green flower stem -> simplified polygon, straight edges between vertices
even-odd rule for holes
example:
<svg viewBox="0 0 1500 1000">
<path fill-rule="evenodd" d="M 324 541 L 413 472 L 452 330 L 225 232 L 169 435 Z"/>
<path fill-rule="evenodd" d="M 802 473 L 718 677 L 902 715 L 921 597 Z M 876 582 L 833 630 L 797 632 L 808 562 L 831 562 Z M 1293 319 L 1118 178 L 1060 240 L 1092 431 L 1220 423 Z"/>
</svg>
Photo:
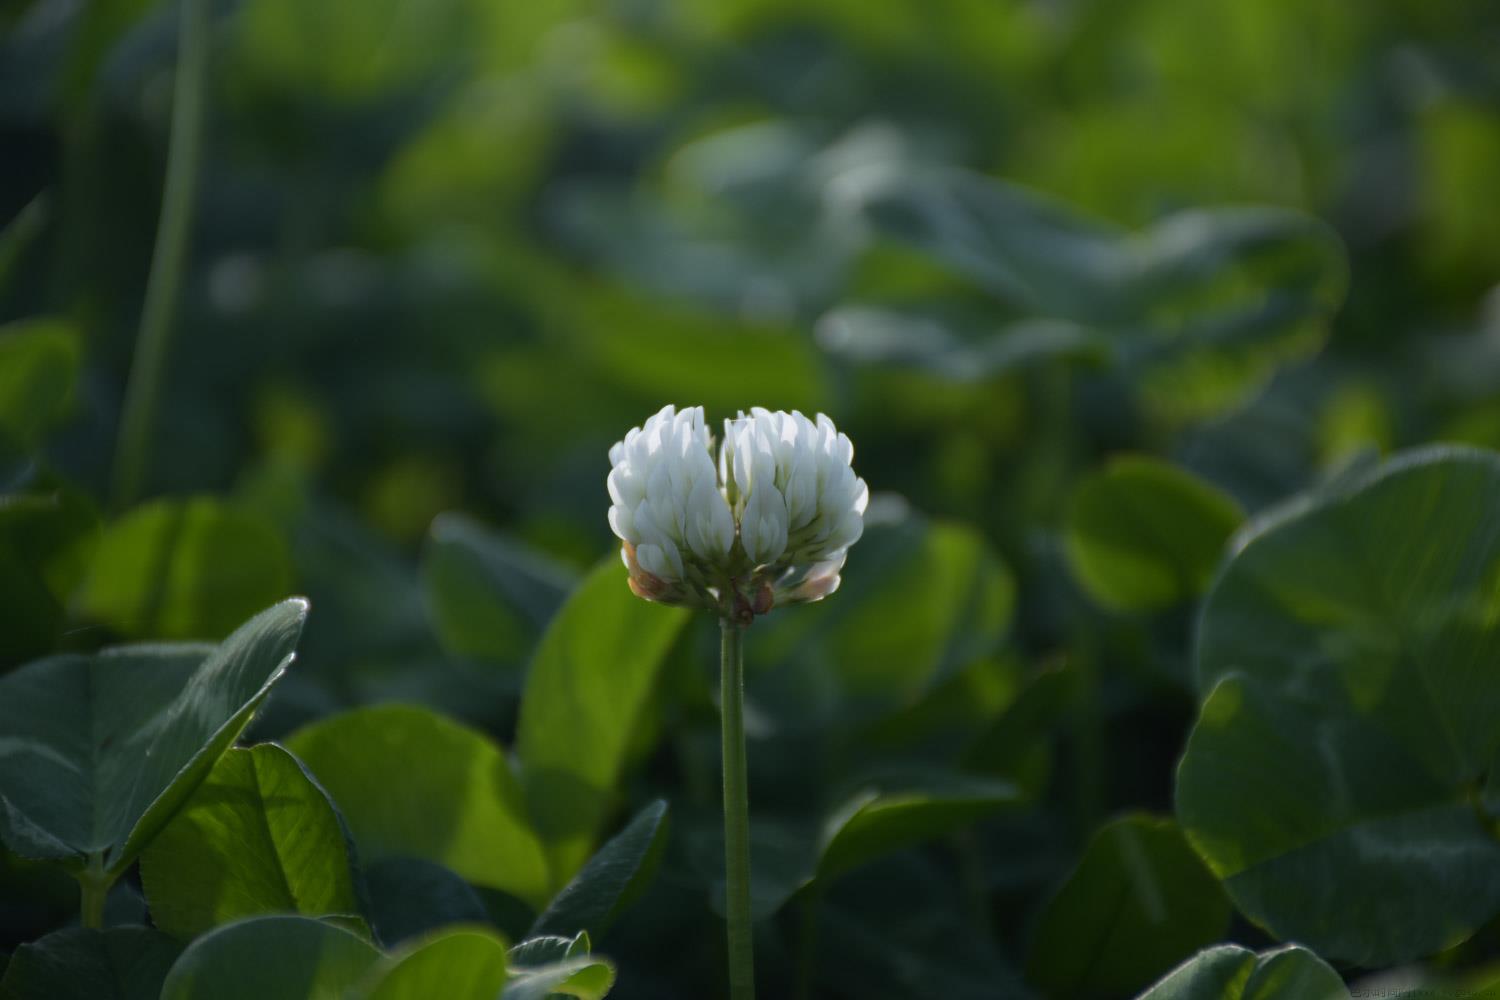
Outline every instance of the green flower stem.
<svg viewBox="0 0 1500 1000">
<path fill-rule="evenodd" d="M 819 913 L 821 905 L 821 883 L 815 880 L 799 891 L 798 899 L 801 921 L 798 944 L 796 983 L 796 1000 L 813 1000 L 817 971 Z"/>
<path fill-rule="evenodd" d="M 102 929 L 105 905 L 113 879 L 104 872 L 102 860 L 102 856 L 95 855 L 90 857 L 89 866 L 77 875 L 81 891 L 80 916 L 81 925 L 86 928 Z"/>
<path fill-rule="evenodd" d="M 207 0 L 181 0 L 179 46 L 164 192 L 139 332 L 124 400 L 115 457 L 114 498 L 117 507 L 127 506 L 138 498 L 146 472 L 155 417 L 165 371 L 171 327 L 183 270 L 199 172 L 208 48 Z"/>
<path fill-rule="evenodd" d="M 749 887 L 750 875 L 747 774 L 743 714 L 743 628 L 726 618 L 721 621 L 721 702 L 726 874 L 726 896 L 730 1000 L 754 1000 L 752 934 Z"/>
</svg>

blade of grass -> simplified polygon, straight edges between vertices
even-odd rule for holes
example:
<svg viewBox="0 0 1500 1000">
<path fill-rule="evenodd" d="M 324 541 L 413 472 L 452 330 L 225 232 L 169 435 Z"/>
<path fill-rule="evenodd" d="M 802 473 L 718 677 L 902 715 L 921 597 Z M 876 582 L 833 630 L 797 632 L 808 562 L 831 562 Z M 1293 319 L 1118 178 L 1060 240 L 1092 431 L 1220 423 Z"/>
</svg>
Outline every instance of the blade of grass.
<svg viewBox="0 0 1500 1000">
<path fill-rule="evenodd" d="M 152 434 L 164 377 L 173 319 L 186 256 L 199 173 L 208 55 L 208 17 L 205 0 L 181 0 L 179 50 L 163 199 L 141 322 L 121 415 L 114 467 L 114 502 L 117 509 L 126 507 L 139 498 L 149 462 Z"/>
</svg>

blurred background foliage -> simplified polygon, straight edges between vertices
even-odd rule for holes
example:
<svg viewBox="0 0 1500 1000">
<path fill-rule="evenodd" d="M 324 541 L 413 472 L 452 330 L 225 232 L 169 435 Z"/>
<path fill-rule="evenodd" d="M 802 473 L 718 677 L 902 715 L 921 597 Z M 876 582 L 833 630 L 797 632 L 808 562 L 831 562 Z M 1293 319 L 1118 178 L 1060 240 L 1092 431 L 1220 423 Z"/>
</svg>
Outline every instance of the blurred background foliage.
<svg viewBox="0 0 1500 1000">
<path fill-rule="evenodd" d="M 1128 995 L 1209 940 L 1269 941 L 1207 886 L 1168 816 L 1174 765 L 1196 707 L 1189 660 L 1193 612 L 1228 536 L 1247 514 L 1392 449 L 1434 439 L 1500 446 L 1500 7 L 1462 0 L 1344 4 L 1074 0 L 553 0 L 220 0 L 213 5 L 205 145 L 195 219 L 142 504 L 110 503 L 112 453 L 161 201 L 177 40 L 175 6 L 146 0 L 8 0 L 0 15 L 0 666 L 128 638 L 221 638 L 252 612 L 293 591 L 313 600 L 299 663 L 255 732 L 269 739 L 358 703 L 419 701 L 513 742 L 524 668 L 562 598 L 613 545 L 604 519 L 606 447 L 664 402 L 706 405 L 713 420 L 750 405 L 828 411 L 849 434 L 876 501 L 837 598 L 774 616 L 750 636 L 750 728 L 766 987 L 834 996 L 994 996 L 997 982 L 1050 995 Z M 710 622 L 677 637 L 654 696 L 640 705 L 610 816 L 615 827 L 656 796 L 672 801 L 674 832 L 662 873 L 634 918 L 594 942 L 621 965 L 619 997 L 710 996 L 719 976 L 714 901 L 717 762 Z M 1080 981 L 1058 936 L 1085 894 L 1065 877 L 1130 882 L 1107 847 L 1123 839 L 1150 853 L 1187 901 L 1151 951 L 1120 944 Z M 916 825 L 942 836 L 836 881 L 808 831 L 862 782 L 901 788 L 919 771 L 939 808 Z M 58 917 L 33 894 L 0 907 L 1 950 L 34 936 Z M 1494 953 L 1494 931 L 1443 961 L 1462 969 Z"/>
</svg>

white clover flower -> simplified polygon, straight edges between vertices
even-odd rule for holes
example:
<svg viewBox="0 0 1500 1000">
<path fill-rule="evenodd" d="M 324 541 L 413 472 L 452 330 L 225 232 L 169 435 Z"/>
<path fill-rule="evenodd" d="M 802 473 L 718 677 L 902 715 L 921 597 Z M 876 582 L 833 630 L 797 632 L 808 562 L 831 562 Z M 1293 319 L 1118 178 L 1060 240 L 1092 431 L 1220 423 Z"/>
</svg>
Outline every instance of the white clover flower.
<svg viewBox="0 0 1500 1000">
<path fill-rule="evenodd" d="M 852 471 L 852 444 L 824 414 L 811 421 L 800 413 L 756 409 L 725 422 L 725 435 L 715 471 L 701 407 L 677 411 L 669 405 L 610 449 L 610 524 L 623 543 L 622 552 L 635 592 L 648 599 L 712 608 L 743 622 L 780 604 L 821 599 L 836 588 L 847 551 L 861 534 L 869 489 Z"/>
<path fill-rule="evenodd" d="M 606 484 L 613 503 L 609 511 L 609 524 L 623 543 L 622 556 L 636 584 L 646 583 L 649 597 L 679 597 L 692 592 L 686 585 L 703 579 L 704 572 L 725 563 L 734 542 L 735 528 L 728 505 L 718 487 L 710 441 L 701 406 L 677 411 L 669 404 L 610 448 L 612 468 Z"/>
<path fill-rule="evenodd" d="M 853 445 L 847 436 L 838 432 L 829 418 L 819 413 L 815 423 L 798 412 L 773 412 L 754 407 L 749 415 L 725 421 L 725 442 L 720 461 L 720 474 L 725 480 L 737 514 L 754 511 L 761 516 L 742 520 L 742 540 L 752 559 L 768 563 L 786 551 L 790 564 L 803 565 L 836 559 L 861 536 L 869 488 L 852 470 Z M 751 542 L 745 539 L 753 532 L 764 558 L 751 553 Z"/>
</svg>

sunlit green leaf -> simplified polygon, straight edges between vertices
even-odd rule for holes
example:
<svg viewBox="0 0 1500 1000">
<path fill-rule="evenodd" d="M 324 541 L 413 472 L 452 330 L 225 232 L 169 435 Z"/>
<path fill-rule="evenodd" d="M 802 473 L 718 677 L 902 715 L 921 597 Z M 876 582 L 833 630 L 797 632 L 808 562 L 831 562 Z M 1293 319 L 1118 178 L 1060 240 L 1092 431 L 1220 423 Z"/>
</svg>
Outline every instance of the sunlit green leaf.
<svg viewBox="0 0 1500 1000">
<path fill-rule="evenodd" d="M 505 941 L 491 930 L 477 927 L 460 927 L 439 932 L 381 960 L 370 972 L 356 995 L 363 1000 L 435 1000 L 439 998 L 495 1000 L 507 981 L 507 950 Z"/>
<path fill-rule="evenodd" d="M 558 995 L 586 1000 L 598 1000 L 608 994 L 614 983 L 615 975 L 613 966 L 605 960 L 596 958 L 577 958 L 541 967 L 514 969 L 500 1000 L 541 1000 Z"/>
<path fill-rule="evenodd" d="M 530 666 L 523 695 L 516 743 L 528 805 L 552 856 L 554 887 L 559 888 L 583 865 L 616 791 L 634 730 L 654 690 L 663 659 L 687 617 L 686 611 L 643 602 L 631 593 L 620 560 L 611 556 L 584 580 L 549 626 Z"/>
<path fill-rule="evenodd" d="M 270 743 L 251 748 L 229 750 L 170 822 L 157 835 L 141 856 L 141 876 L 156 927 L 187 940 L 213 927 L 243 917 L 280 912 L 320 916 L 358 913 L 345 835 L 331 803 L 288 752 Z"/>
<path fill-rule="evenodd" d="M 472 883 L 505 891 L 538 907 L 548 897 L 549 875 L 541 844 L 526 817 L 522 791 L 501 748 L 479 732 L 417 706 L 392 704 L 353 710 L 306 726 L 287 739 L 286 746 L 304 762 L 346 819 L 361 859 L 372 861 L 394 857 L 415 857 L 445 865 Z"/>
<path fill-rule="evenodd" d="M 1104 470 L 1084 480 L 1075 491 L 1068 510 L 1065 532 L 1066 551 L 1074 572 L 1091 596 L 1105 605 L 1120 610 L 1155 610 L 1191 599 L 1207 588 L 1226 541 L 1243 518 L 1233 499 L 1169 463 L 1141 456 L 1115 458 Z"/>
<path fill-rule="evenodd" d="M 261 517 L 206 496 L 187 500 L 156 500 L 139 507 L 106 528 L 78 598 L 81 612 L 131 637 L 213 639 L 224 636 L 252 610 L 284 596 L 290 586 L 290 567 L 286 546 L 277 533 Z"/>
</svg>

